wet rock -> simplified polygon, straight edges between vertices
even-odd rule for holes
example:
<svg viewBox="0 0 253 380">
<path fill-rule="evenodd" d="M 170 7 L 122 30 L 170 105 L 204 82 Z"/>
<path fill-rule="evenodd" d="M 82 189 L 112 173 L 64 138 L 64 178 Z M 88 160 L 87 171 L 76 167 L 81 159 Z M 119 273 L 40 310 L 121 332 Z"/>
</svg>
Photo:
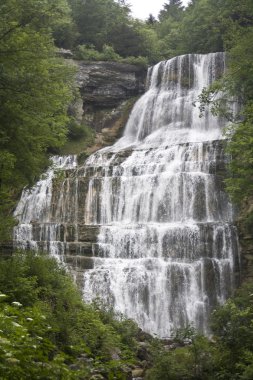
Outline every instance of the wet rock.
<svg viewBox="0 0 253 380">
<path fill-rule="evenodd" d="M 141 378 L 141 380 L 144 376 L 144 369 L 142 368 L 136 368 L 132 370 L 132 375 L 133 379 Z"/>
<path fill-rule="evenodd" d="M 120 357 L 121 351 L 118 349 L 113 350 L 115 351 L 111 351 L 110 355 L 111 355 L 112 360 L 118 360 L 122 359 Z"/>
<path fill-rule="evenodd" d="M 82 123 L 94 129 L 97 133 L 94 145 L 87 150 L 89 154 L 105 146 L 112 144 L 120 137 L 133 105 L 135 98 L 142 94 L 145 90 L 146 70 L 138 66 L 114 62 L 94 62 L 72 61 L 78 67 L 77 80 L 77 85 L 80 90 L 82 105 L 78 104 L 76 107 L 79 111 L 74 110 L 74 113 L 80 115 L 80 109 L 82 114 Z"/>
<path fill-rule="evenodd" d="M 93 269 L 94 265 L 93 259 L 81 256 L 65 256 L 64 258 L 66 263 L 70 265 L 75 268 L 77 267 L 77 268 L 85 270 L 89 269 Z"/>
<path fill-rule="evenodd" d="M 98 226 L 86 225 L 78 225 L 78 233 L 79 241 L 82 242 L 96 242 L 99 231 L 99 227 Z"/>
<path fill-rule="evenodd" d="M 103 376 L 100 374 L 95 374 L 91 376 L 90 379 L 91 380 L 104 380 L 105 379 L 104 376 Z"/>
<path fill-rule="evenodd" d="M 71 242 L 75 240 L 76 230 L 75 226 L 73 225 L 67 225 L 66 230 L 66 241 Z"/>
<path fill-rule="evenodd" d="M 57 51 L 57 55 L 61 56 L 63 58 L 67 59 L 71 59 L 73 58 L 73 54 L 71 50 L 62 48 L 59 48 Z"/>
<path fill-rule="evenodd" d="M 151 334 L 150 336 L 150 334 L 146 332 L 141 329 L 139 329 L 137 333 L 137 340 L 140 342 L 148 342 L 152 340 L 153 338 Z"/>
<path fill-rule="evenodd" d="M 138 345 L 137 354 L 137 358 L 143 361 L 147 362 L 151 360 L 151 356 L 149 351 L 150 347 L 149 343 L 147 342 L 139 342 Z"/>
</svg>

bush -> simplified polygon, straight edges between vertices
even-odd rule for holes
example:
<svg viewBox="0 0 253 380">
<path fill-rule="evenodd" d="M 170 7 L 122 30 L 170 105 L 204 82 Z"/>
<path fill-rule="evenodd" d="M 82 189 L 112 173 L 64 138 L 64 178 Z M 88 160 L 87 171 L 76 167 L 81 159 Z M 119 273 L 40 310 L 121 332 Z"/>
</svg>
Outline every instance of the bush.
<svg viewBox="0 0 253 380">
<path fill-rule="evenodd" d="M 132 56 L 128 56 L 130 57 L 122 58 L 121 61 L 122 63 L 126 63 L 135 65 L 140 66 L 144 68 L 147 68 L 148 66 L 148 58 L 146 57 L 140 56 L 136 57 Z"/>
<path fill-rule="evenodd" d="M 88 137 L 90 133 L 89 129 L 87 126 L 80 124 L 79 124 L 74 120 L 73 120 L 69 123 L 68 128 L 68 138 L 71 140 L 78 140 L 86 136 Z"/>
<path fill-rule="evenodd" d="M 78 59 L 89 61 L 118 61 L 120 60 L 120 56 L 114 51 L 113 47 L 112 47 L 108 45 L 103 45 L 103 49 L 102 52 L 97 51 L 94 47 L 95 46 L 83 45 L 79 45 L 76 50 L 75 53 L 75 58 Z"/>
<path fill-rule="evenodd" d="M 94 61 L 98 61 L 103 60 L 102 57 L 102 53 L 101 53 L 95 49 L 91 44 L 91 46 L 87 45 L 78 45 L 74 53 L 74 55 L 75 59 L 80 60 Z"/>
<path fill-rule="evenodd" d="M 216 354 L 216 348 L 207 338 L 199 334 L 191 327 L 185 327 L 187 328 L 176 331 L 173 342 L 176 348 L 172 348 L 167 352 L 161 344 L 159 344 L 154 347 L 153 356 L 154 365 L 147 373 L 146 380 L 213 380 Z"/>
<path fill-rule="evenodd" d="M 102 56 L 104 61 L 115 61 L 119 62 L 121 58 L 120 55 L 115 52 L 112 46 L 108 45 L 104 44 L 106 45 L 103 45 Z"/>
<path fill-rule="evenodd" d="M 148 65 L 148 58 L 146 57 L 141 56 L 135 57 L 136 56 L 131 56 L 124 58 L 120 56 L 120 55 L 116 53 L 112 46 L 104 44 L 103 47 L 102 52 L 97 51 L 93 46 L 85 45 L 79 45 L 76 50 L 75 53 L 75 58 L 79 60 L 92 61 L 113 61 L 123 63 L 127 63 L 140 66 L 146 68 Z"/>
<path fill-rule="evenodd" d="M 154 364 L 147 374 L 146 380 L 211 380 L 215 379 L 220 380 L 237 380 L 239 379 L 248 380 L 252 379 L 253 369 L 253 285 L 252 282 L 242 286 L 230 300 L 213 312 L 211 319 L 211 326 L 214 334 L 211 340 L 198 334 L 190 327 L 176 332 L 174 342 L 176 348 L 166 351 L 162 345 L 158 345 L 154 348 L 153 357 Z M 187 345 L 184 344 L 188 341 Z"/>
<path fill-rule="evenodd" d="M 33 253 L 18 253 L 11 258 L 0 262 L 0 331 L 0 378 L 5 380 L 48 379 L 90 379 L 93 373 L 100 372 L 107 378 L 120 379 L 126 379 L 125 366 L 134 362 L 134 348 L 132 348 L 134 330 L 129 332 L 129 325 L 125 322 L 116 321 L 114 315 L 106 316 L 106 311 L 83 303 L 80 293 L 66 272 L 65 268 L 54 259 L 45 255 L 37 255 Z M 115 362 L 112 355 L 116 351 L 120 359 Z"/>
</svg>

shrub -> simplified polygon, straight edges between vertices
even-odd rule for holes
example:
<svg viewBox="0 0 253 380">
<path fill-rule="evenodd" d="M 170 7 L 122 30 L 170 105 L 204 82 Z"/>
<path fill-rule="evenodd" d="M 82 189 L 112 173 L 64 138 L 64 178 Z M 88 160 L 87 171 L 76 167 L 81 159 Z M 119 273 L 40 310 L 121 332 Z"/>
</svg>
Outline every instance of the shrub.
<svg viewBox="0 0 253 380">
<path fill-rule="evenodd" d="M 78 124 L 75 120 L 71 120 L 71 121 L 68 126 L 68 138 L 71 140 L 77 140 L 89 135 L 90 132 L 88 127 L 82 124 Z"/>
<path fill-rule="evenodd" d="M 105 44 L 103 47 L 102 52 L 95 50 L 94 46 L 84 45 L 79 45 L 76 50 L 75 53 L 75 58 L 80 60 L 93 61 L 113 61 L 123 63 L 127 63 L 140 66 L 144 68 L 148 67 L 148 58 L 143 56 L 137 56 L 139 57 L 131 56 L 124 58 L 117 54 L 112 46 Z"/>
<path fill-rule="evenodd" d="M 6 380 L 46 379 L 90 379 L 93 373 L 102 373 L 107 378 L 125 380 L 126 376 L 125 366 L 134 362 L 134 348 L 131 347 L 134 330 L 130 331 L 127 322 L 116 320 L 114 315 L 106 316 L 106 311 L 99 310 L 92 305 L 86 305 L 83 301 L 80 293 L 66 272 L 65 268 L 54 259 L 49 257 L 45 254 L 39 255 L 21 252 L 6 260 L 0 260 L 0 329 L 0 378 Z M 115 361 L 112 355 L 115 351 L 119 354 L 119 360 Z"/>
</svg>

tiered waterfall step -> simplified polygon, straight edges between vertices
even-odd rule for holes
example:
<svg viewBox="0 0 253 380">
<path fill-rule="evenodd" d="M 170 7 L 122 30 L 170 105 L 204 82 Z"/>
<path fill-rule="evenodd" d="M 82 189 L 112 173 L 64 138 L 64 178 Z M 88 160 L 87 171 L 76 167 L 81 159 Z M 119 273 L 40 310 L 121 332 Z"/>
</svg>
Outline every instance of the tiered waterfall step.
<svg viewBox="0 0 253 380">
<path fill-rule="evenodd" d="M 64 223 L 47 223 L 39 223 L 33 220 L 32 225 L 32 230 L 33 240 L 40 241 L 47 241 L 49 240 L 69 242 L 80 242 L 93 243 L 97 241 L 97 237 L 99 232 L 99 225 L 92 225 Z"/>
<path fill-rule="evenodd" d="M 141 175 L 138 164 L 143 167 L 143 156 L 145 160 L 147 166 L 151 165 L 156 167 L 157 173 L 160 165 L 161 170 L 163 165 L 166 171 L 166 164 L 175 159 L 175 154 L 179 153 L 179 158 L 183 166 L 179 168 L 185 171 L 200 171 L 217 175 L 224 175 L 226 168 L 226 162 L 229 160 L 224 151 L 224 140 L 213 140 L 196 143 L 191 142 L 165 146 L 154 147 L 150 147 L 146 149 L 142 148 L 125 149 L 118 151 L 107 150 L 95 153 L 92 160 L 88 160 L 84 166 L 79 167 L 76 171 L 76 176 L 81 177 L 96 177 L 119 176 L 128 174 L 133 175 Z M 133 155 L 135 160 L 125 165 L 120 165 Z M 166 161 L 159 162 L 163 151 L 165 155 Z M 126 170 L 129 166 L 134 170 L 130 173 Z"/>
</svg>

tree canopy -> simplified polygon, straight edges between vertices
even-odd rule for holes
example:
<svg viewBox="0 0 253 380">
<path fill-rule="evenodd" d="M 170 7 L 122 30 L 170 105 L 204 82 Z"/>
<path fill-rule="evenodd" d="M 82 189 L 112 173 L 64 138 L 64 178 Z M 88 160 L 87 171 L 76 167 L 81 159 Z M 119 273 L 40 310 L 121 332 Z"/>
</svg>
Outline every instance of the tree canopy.
<svg viewBox="0 0 253 380">
<path fill-rule="evenodd" d="M 52 33 L 54 28 L 67 20 L 69 16 L 69 8 L 66 2 L 62 0 L 52 2 L 48 0 L 39 1 L 29 0 L 3 0 L 0 5 L 0 138 L 0 207 L 1 219 L 7 224 L 10 202 L 25 185 L 33 183 L 47 163 L 47 153 L 50 148 L 58 147 L 64 143 L 67 131 L 66 126 L 68 121 L 67 110 L 73 95 L 73 69 L 65 65 L 63 61 L 56 56 Z"/>
</svg>

